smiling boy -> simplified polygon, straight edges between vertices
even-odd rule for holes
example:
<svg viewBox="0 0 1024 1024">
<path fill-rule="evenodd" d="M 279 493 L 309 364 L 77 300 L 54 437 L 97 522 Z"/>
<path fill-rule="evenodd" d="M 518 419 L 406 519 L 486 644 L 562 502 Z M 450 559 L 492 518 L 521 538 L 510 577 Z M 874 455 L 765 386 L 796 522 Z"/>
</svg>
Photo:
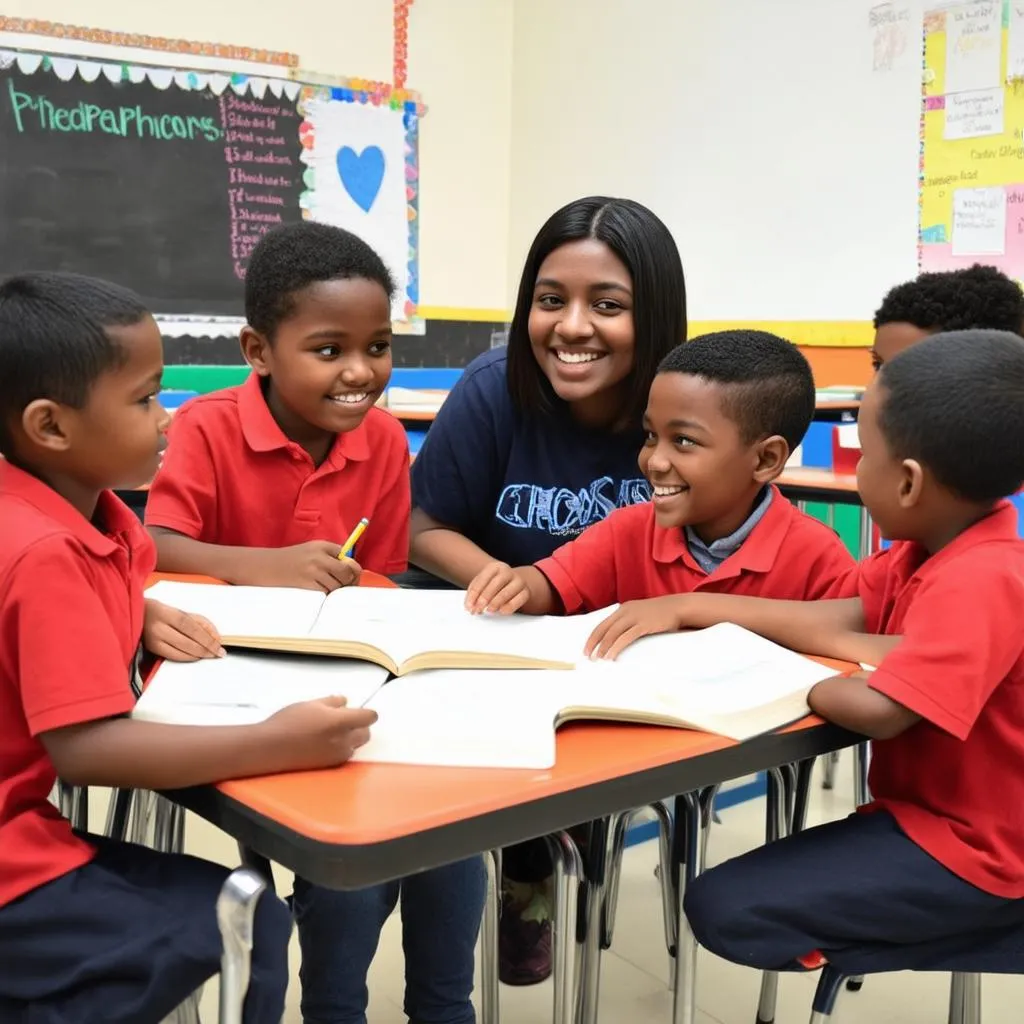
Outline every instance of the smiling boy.
<svg viewBox="0 0 1024 1024">
<path fill-rule="evenodd" d="M 485 568 L 468 587 L 467 606 L 473 612 L 578 613 L 630 601 L 598 630 L 608 645 L 622 637 L 621 647 L 643 633 L 659 632 L 660 605 L 649 599 L 698 590 L 810 600 L 821 596 L 854 562 L 833 530 L 795 509 L 772 484 L 811 422 L 815 401 L 813 379 L 805 358 L 788 341 L 766 332 L 737 330 L 706 335 L 678 346 L 664 358 L 652 385 L 644 420 L 645 438 L 638 465 L 655 490 L 652 502 L 617 510 L 536 565 L 511 569 L 497 563 Z"/>
</svg>

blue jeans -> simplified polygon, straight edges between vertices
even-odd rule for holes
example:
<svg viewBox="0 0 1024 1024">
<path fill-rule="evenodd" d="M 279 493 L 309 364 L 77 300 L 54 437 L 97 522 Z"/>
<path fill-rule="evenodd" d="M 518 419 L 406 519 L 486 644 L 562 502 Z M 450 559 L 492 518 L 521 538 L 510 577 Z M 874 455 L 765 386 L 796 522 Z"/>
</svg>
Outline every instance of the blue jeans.
<svg viewBox="0 0 1024 1024">
<path fill-rule="evenodd" d="M 301 1007 L 304 1024 L 365 1024 L 368 1001 L 367 972 L 377 949 L 381 928 L 401 897 L 403 946 L 406 962 L 405 1012 L 412 1024 L 476 1024 L 472 998 L 476 944 L 486 893 L 486 869 L 480 856 L 363 890 L 344 892 L 329 890 L 295 878 L 294 907 L 302 955 L 300 974 L 302 989 Z"/>
</svg>

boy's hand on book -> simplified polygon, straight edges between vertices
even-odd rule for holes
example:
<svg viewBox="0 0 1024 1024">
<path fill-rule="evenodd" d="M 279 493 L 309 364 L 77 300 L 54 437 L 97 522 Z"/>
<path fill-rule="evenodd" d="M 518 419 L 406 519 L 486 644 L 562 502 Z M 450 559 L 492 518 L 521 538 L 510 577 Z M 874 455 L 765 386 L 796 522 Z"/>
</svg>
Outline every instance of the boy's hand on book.
<svg viewBox="0 0 1024 1024">
<path fill-rule="evenodd" d="M 204 617 L 192 614 L 148 598 L 145 603 L 143 639 L 144 647 L 153 654 L 166 660 L 187 662 L 210 658 L 223 657 L 225 653 L 218 632 L 213 624 Z"/>
<path fill-rule="evenodd" d="M 615 612 L 596 627 L 586 642 L 584 653 L 587 658 L 613 660 L 629 645 L 644 636 L 678 631 L 682 626 L 679 608 L 679 596 L 670 596 L 623 603 Z"/>
<path fill-rule="evenodd" d="M 480 614 L 485 612 L 493 614 L 512 614 L 524 606 L 531 596 L 528 584 L 517 571 L 504 562 L 494 561 L 485 566 L 469 584 L 465 604 L 466 609 L 472 614 Z"/>
<path fill-rule="evenodd" d="M 251 582 L 256 585 L 290 587 L 318 590 L 329 593 L 341 587 L 357 584 L 362 570 L 357 562 L 347 557 L 339 558 L 342 552 L 341 544 L 326 541 L 316 540 L 302 544 L 278 549 L 265 549 L 251 554 L 256 560 Z"/>
<path fill-rule="evenodd" d="M 355 750 L 364 745 L 370 738 L 369 728 L 377 719 L 377 713 L 369 709 L 347 707 L 346 697 L 338 696 L 291 705 L 279 711 L 265 722 L 265 726 L 282 745 L 291 770 L 303 770 L 337 766 L 350 759 Z"/>
</svg>

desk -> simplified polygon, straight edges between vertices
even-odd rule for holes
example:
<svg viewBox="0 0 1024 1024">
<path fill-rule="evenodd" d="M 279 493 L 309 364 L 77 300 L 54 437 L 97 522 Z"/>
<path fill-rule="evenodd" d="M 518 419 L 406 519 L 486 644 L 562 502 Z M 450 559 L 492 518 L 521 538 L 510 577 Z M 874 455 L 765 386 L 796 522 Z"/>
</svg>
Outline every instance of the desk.
<svg viewBox="0 0 1024 1024">
<path fill-rule="evenodd" d="M 852 745 L 858 737 L 810 718 L 787 730 L 738 744 L 721 737 L 666 728 L 582 723 L 565 726 L 558 733 L 556 767 L 546 772 L 449 769 L 354 763 L 338 769 L 235 781 L 166 794 L 259 853 L 317 883 L 339 889 L 360 888 L 393 879 L 660 800 L 667 794 L 682 793 Z"/>
<path fill-rule="evenodd" d="M 816 401 L 815 410 L 813 420 L 821 422 L 851 422 L 855 420 L 859 412 L 860 406 L 860 401 L 847 399 L 840 400 L 826 399 Z"/>
<path fill-rule="evenodd" d="M 571 723 L 557 732 L 557 765 L 548 771 L 474 770 L 354 763 L 341 768 L 240 780 L 164 793 L 170 800 L 200 815 L 257 853 L 318 884 L 339 889 L 359 888 L 398 878 L 538 836 L 548 836 L 576 823 L 606 820 L 622 811 L 655 803 L 669 794 L 692 793 L 736 777 L 811 759 L 856 743 L 857 736 L 810 716 L 790 728 L 739 744 L 719 736 L 668 728 L 598 723 Z M 582 938 L 575 934 L 577 867 L 558 883 L 556 859 L 556 1021 L 571 1022 L 577 989 L 589 1011 L 580 1020 L 596 1020 L 597 976 L 605 882 L 600 854 L 595 876 L 586 870 L 588 889 Z M 696 953 L 691 941 L 678 955 L 681 969 L 676 972 L 677 1021 L 693 1020 L 693 969 Z M 484 1023 L 497 1019 L 496 960 L 496 929 L 485 929 L 485 944 L 494 969 L 484 972 Z M 578 940 L 584 952 L 579 983 L 568 950 Z M 366 585 L 389 585 L 389 581 L 363 574 Z"/>
</svg>

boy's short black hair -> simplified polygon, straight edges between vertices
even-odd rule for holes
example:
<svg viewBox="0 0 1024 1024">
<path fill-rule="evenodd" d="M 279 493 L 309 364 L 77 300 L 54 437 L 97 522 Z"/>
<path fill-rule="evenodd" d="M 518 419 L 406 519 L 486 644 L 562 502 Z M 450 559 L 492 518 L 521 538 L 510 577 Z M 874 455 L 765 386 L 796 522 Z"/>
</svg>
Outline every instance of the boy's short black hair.
<svg viewBox="0 0 1024 1024">
<path fill-rule="evenodd" d="M 372 247 L 353 233 L 337 227 L 312 221 L 304 221 L 271 230 L 263 237 L 252 252 L 245 276 L 245 314 L 250 326 L 271 341 L 279 325 L 293 312 L 295 293 L 316 283 L 341 279 L 365 279 L 379 283 L 391 301 L 395 291 L 394 280 L 384 263 Z"/>
<path fill-rule="evenodd" d="M 706 334 L 677 346 L 659 364 L 658 373 L 679 373 L 692 375 L 723 386 L 723 412 L 738 425 L 745 444 L 751 444 L 767 436 L 780 435 L 787 441 L 791 451 L 801 442 L 813 418 L 815 407 L 815 390 L 812 372 L 806 359 L 793 344 L 774 334 L 758 330 L 736 329 Z"/>
<path fill-rule="evenodd" d="M 138 295 L 111 282 L 69 273 L 37 272 L 15 275 L 0 283 L 0 452 L 8 454 L 11 448 L 10 423 L 34 400 L 46 398 L 77 409 L 85 405 L 91 386 L 101 374 L 122 364 L 125 357 L 122 347 L 108 334 L 108 328 L 133 326 L 150 314 Z"/>
<path fill-rule="evenodd" d="M 894 457 L 915 459 L 928 468 L 940 483 L 967 501 L 992 502 L 1015 493 L 1024 481 L 1024 339 L 1012 332 L 973 330 L 937 334 L 904 351 L 883 366 L 877 381 L 883 392 L 878 424 Z"/>
<path fill-rule="evenodd" d="M 874 328 L 891 323 L 909 323 L 924 330 L 955 331 L 970 329 L 985 329 L 1007 331 L 1019 334 L 1024 330 L 1024 294 L 1018 284 L 994 267 L 977 264 L 970 267 L 950 272 L 925 273 L 915 279 L 892 288 L 886 295 L 874 316 Z"/>
</svg>

